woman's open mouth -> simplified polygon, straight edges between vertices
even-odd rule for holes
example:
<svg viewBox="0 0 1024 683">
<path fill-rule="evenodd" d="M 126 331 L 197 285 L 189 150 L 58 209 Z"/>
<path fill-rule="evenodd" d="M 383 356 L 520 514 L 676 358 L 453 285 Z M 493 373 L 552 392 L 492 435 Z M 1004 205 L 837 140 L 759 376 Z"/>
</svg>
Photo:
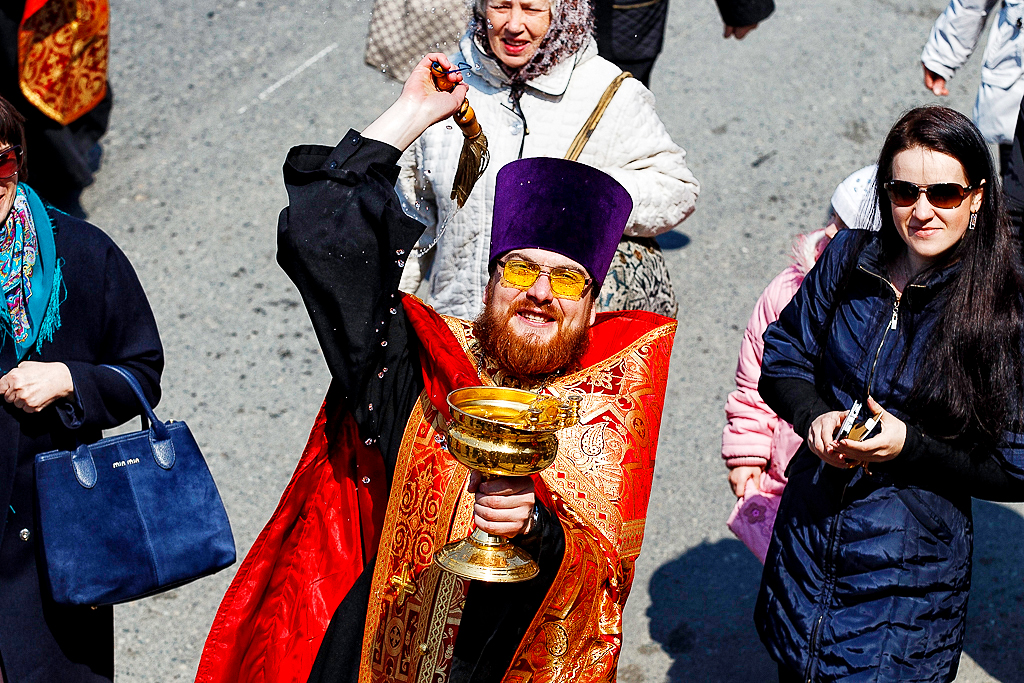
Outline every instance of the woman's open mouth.
<svg viewBox="0 0 1024 683">
<path fill-rule="evenodd" d="M 530 45 L 530 41 L 522 40 L 502 39 L 502 43 L 506 51 L 511 55 L 519 55 Z"/>
</svg>

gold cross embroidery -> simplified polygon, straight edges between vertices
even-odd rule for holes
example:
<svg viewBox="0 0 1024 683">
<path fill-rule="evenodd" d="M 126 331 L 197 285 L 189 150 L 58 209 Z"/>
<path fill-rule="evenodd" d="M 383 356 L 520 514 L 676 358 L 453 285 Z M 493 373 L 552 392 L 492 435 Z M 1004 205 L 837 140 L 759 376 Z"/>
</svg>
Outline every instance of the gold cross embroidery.
<svg viewBox="0 0 1024 683">
<path fill-rule="evenodd" d="M 404 604 L 407 597 L 416 593 L 416 586 L 411 577 L 411 569 L 410 564 L 406 563 L 399 574 L 391 577 L 390 582 L 396 593 L 398 606 Z"/>
</svg>

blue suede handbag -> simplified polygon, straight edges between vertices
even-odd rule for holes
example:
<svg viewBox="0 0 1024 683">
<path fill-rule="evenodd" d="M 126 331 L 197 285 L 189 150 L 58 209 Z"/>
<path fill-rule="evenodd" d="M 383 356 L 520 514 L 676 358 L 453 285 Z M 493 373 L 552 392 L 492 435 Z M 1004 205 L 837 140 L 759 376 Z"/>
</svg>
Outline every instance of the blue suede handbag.
<svg viewBox="0 0 1024 683">
<path fill-rule="evenodd" d="M 219 571 L 235 562 L 235 546 L 227 515 L 212 476 L 192 434 L 184 422 L 159 422 L 134 375 L 120 367 L 103 365 L 121 375 L 128 382 L 142 406 L 142 431 L 105 438 L 69 451 L 52 451 L 35 456 L 35 471 L 41 539 L 53 599 L 59 604 L 96 606 L 119 603 L 151 595 Z"/>
</svg>

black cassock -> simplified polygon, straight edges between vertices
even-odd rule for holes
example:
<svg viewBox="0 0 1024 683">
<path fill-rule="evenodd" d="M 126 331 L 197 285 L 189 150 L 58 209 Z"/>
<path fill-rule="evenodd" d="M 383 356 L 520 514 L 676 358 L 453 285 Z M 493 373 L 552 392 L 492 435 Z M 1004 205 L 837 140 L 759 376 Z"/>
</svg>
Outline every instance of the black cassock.
<svg viewBox="0 0 1024 683">
<path fill-rule="evenodd" d="M 337 147 L 298 146 L 289 153 L 284 172 L 290 203 L 279 218 L 278 261 L 296 285 L 304 300 L 333 379 L 327 401 L 342 402 L 358 422 L 361 438 L 377 440 L 384 458 L 389 487 L 406 423 L 424 386 L 418 358 L 420 345 L 396 295 L 404 259 L 424 230 L 424 225 L 404 215 L 393 189 L 398 173 L 399 151 L 387 144 L 363 138 L 351 130 Z M 500 681 L 556 574 L 565 548 L 561 524 L 541 506 L 539 526 L 529 537 L 513 539 L 537 558 L 542 571 L 536 579 L 518 584 L 471 583 L 457 640 L 450 681 L 481 683 Z M 334 614 L 310 676 L 310 683 L 356 682 L 374 565 L 371 561 Z"/>
</svg>

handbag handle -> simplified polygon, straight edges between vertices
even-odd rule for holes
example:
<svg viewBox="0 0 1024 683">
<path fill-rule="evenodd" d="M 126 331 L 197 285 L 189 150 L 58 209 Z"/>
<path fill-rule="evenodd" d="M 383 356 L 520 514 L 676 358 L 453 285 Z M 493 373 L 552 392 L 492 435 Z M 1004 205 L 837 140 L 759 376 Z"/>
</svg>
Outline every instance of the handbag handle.
<svg viewBox="0 0 1024 683">
<path fill-rule="evenodd" d="M 136 377 L 129 371 L 119 366 L 105 364 L 100 366 L 113 371 L 120 375 L 129 385 L 141 405 L 143 412 L 140 416 L 142 423 L 142 430 L 147 430 L 147 420 L 155 460 L 164 470 L 173 467 L 175 456 L 173 447 L 166 425 L 157 418 Z"/>
<path fill-rule="evenodd" d="M 157 418 L 136 377 L 130 372 L 122 367 L 111 365 L 99 365 L 120 375 L 129 385 L 144 410 L 140 415 L 143 432 L 148 431 L 151 451 L 156 464 L 164 470 L 171 470 L 175 463 L 176 457 L 173 443 L 166 425 Z M 80 485 L 87 489 L 93 488 L 98 480 L 98 471 L 88 444 L 80 444 L 71 454 L 71 465 L 76 478 Z"/>
<path fill-rule="evenodd" d="M 623 82 L 633 75 L 629 72 L 623 71 L 609 84 L 599 100 L 598 104 L 572 142 L 564 158 L 571 161 L 576 161 L 599 123 L 612 99 Z"/>
</svg>

